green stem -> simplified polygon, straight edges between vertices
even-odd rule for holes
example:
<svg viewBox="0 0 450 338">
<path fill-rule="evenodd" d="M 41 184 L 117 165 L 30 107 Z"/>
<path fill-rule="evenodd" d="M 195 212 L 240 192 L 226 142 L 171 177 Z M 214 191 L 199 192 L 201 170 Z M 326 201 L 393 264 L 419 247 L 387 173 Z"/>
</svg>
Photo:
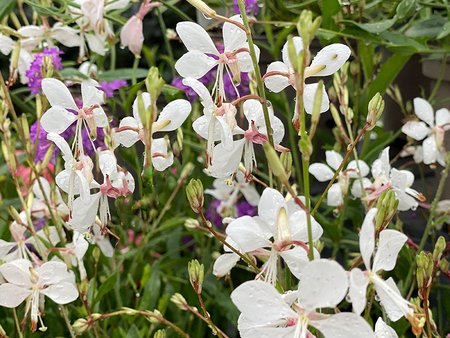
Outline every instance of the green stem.
<svg viewBox="0 0 450 338">
<path fill-rule="evenodd" d="M 166 49 L 170 59 L 172 75 L 174 78 L 175 74 L 175 70 L 174 66 L 175 62 L 173 51 L 169 41 L 166 34 L 166 25 L 159 7 L 158 9 L 158 7 L 154 10 L 156 10 L 158 21 L 160 26 Z"/>
<path fill-rule="evenodd" d="M 136 57 L 133 63 L 132 72 L 132 85 L 136 85 L 137 83 L 137 70 L 139 63 L 140 59 Z"/>
</svg>

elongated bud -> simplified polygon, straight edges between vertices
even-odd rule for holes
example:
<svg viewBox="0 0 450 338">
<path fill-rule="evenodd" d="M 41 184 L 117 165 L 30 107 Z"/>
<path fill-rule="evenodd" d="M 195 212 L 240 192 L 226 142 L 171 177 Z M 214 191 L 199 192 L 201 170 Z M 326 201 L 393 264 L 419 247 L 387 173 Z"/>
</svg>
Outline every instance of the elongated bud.
<svg viewBox="0 0 450 338">
<path fill-rule="evenodd" d="M 1 143 L 1 145 L 3 156 L 9 168 L 11 173 L 15 173 L 17 168 L 16 158 L 15 158 L 13 149 L 8 149 L 8 146 L 6 142 L 5 141 Z"/>
<path fill-rule="evenodd" d="M 193 259 L 195 260 L 191 260 L 188 264 L 188 270 L 190 282 L 194 290 L 199 295 L 202 291 L 202 286 L 204 279 L 204 266 L 197 261 L 199 260 Z"/>
<path fill-rule="evenodd" d="M 161 329 L 156 332 L 155 333 L 153 337 L 156 338 L 166 338 L 166 331 L 163 329 Z"/>
<path fill-rule="evenodd" d="M 339 129 L 342 129 L 343 127 L 341 119 L 339 113 L 337 109 L 334 105 L 335 104 L 330 104 L 330 111 L 332 115 L 334 121 L 336 125 Z"/>
<path fill-rule="evenodd" d="M 384 110 L 385 104 L 385 103 L 380 93 L 376 93 L 375 95 L 370 101 L 368 105 L 367 124 L 368 124 L 370 129 L 372 129 L 375 127 L 376 123 L 380 118 L 381 117 Z"/>
<path fill-rule="evenodd" d="M 145 80 L 145 85 L 153 103 L 156 103 L 157 100 L 165 83 L 165 82 L 161 76 L 160 77 L 159 71 L 157 67 L 151 67 Z"/>
<path fill-rule="evenodd" d="M 438 262 L 440 260 L 443 253 L 446 247 L 446 242 L 444 237 L 442 236 L 440 236 L 436 242 L 435 247 L 433 253 L 433 258 L 435 262 Z"/>
<path fill-rule="evenodd" d="M 180 151 L 182 151 L 183 147 L 183 143 L 184 137 L 183 133 L 182 128 L 178 128 L 177 131 L 177 143 Z"/>
<path fill-rule="evenodd" d="M 198 220 L 190 218 L 189 218 L 185 220 L 184 224 L 185 228 L 189 230 L 193 230 L 198 229 L 200 225 Z"/>
<path fill-rule="evenodd" d="M 187 0 L 190 4 L 198 10 L 204 15 L 207 17 L 212 18 L 216 16 L 217 15 L 216 11 L 209 7 L 204 1 L 200 0 Z"/>
<path fill-rule="evenodd" d="M 321 111 L 320 111 L 323 95 L 323 89 L 324 85 L 322 80 L 321 79 L 318 83 L 317 89 L 315 93 L 314 99 L 313 110 L 311 118 L 310 136 L 308 137 L 312 140 L 313 138 L 318 125 L 321 113 Z"/>
<path fill-rule="evenodd" d="M 192 163 L 188 162 L 183 168 L 181 172 L 180 177 L 186 177 L 190 175 L 195 167 Z"/>
<path fill-rule="evenodd" d="M 291 62 L 293 70 L 296 72 L 298 72 L 301 66 L 302 62 L 301 58 L 303 58 L 302 53 L 301 55 L 297 54 L 297 51 L 294 44 L 293 39 L 291 35 L 289 35 L 287 40 L 288 46 L 288 52 L 289 58 Z"/>
<path fill-rule="evenodd" d="M 264 151 L 269 164 L 270 169 L 276 177 L 277 177 L 284 183 L 288 181 L 288 177 L 285 171 L 283 164 L 278 156 L 278 155 L 273 147 L 268 142 L 264 142 L 263 147 Z"/>
<path fill-rule="evenodd" d="M 180 309 L 184 311 L 186 311 L 188 308 L 188 304 L 185 298 L 179 293 L 175 293 L 170 299 L 172 303 L 173 303 Z"/>
<path fill-rule="evenodd" d="M 202 209 L 204 200 L 203 191 L 203 187 L 202 182 L 198 179 L 191 179 L 189 183 L 186 188 L 186 192 L 187 198 L 193 211 L 196 213 L 200 213 L 201 209 Z"/>
<path fill-rule="evenodd" d="M 16 223 L 20 224 L 24 223 L 23 222 L 21 218 L 20 215 L 17 211 L 13 206 L 9 206 L 8 209 L 10 215 L 14 220 Z"/>
<path fill-rule="evenodd" d="M 280 156 L 280 160 L 282 163 L 284 168 L 285 174 L 286 172 L 287 177 L 290 177 L 292 169 L 292 156 L 291 152 L 282 152 Z"/>
<path fill-rule="evenodd" d="M 81 319 L 77 319 L 72 326 L 72 328 L 76 335 L 80 335 L 86 332 L 89 328 L 89 321 L 83 318 L 79 318 Z"/>
<path fill-rule="evenodd" d="M 375 222 L 377 230 L 384 229 L 389 223 L 396 213 L 397 212 L 398 204 L 399 203 L 395 195 L 394 191 L 390 190 L 385 190 L 380 196 L 377 202 L 377 207 L 378 211 L 376 217 L 376 222 Z"/>
<path fill-rule="evenodd" d="M 147 129 L 148 129 L 150 128 L 149 121 L 150 123 L 148 107 L 146 107 L 144 101 L 142 92 L 137 95 L 137 103 L 139 117 L 142 122 Z"/>
</svg>

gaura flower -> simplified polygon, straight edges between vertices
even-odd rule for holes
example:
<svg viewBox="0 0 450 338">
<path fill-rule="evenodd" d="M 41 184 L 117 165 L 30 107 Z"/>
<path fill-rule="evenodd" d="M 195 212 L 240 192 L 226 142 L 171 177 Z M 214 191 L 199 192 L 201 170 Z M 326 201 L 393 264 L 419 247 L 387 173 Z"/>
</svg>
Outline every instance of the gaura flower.
<svg viewBox="0 0 450 338">
<path fill-rule="evenodd" d="M 292 201 L 287 202 L 279 192 L 270 188 L 265 188 L 258 205 L 258 217 L 243 216 L 232 221 L 227 227 L 226 232 L 227 236 L 226 241 L 242 253 L 251 253 L 257 256 L 267 258 L 262 268 L 261 278 L 270 283 L 275 284 L 277 279 L 278 256 L 282 257 L 293 275 L 300 279 L 305 264 L 308 260 L 307 255 L 309 248 L 307 244 L 308 240 L 306 220 L 306 213 Z M 214 275 L 221 276 L 227 274 L 240 258 L 236 253 L 226 253 L 217 259 L 214 265 Z M 318 240 L 323 232 L 321 226 L 312 218 L 313 241 Z M 229 252 L 228 248 L 224 246 L 225 250 Z"/>
<path fill-rule="evenodd" d="M 246 33 L 242 29 L 226 21 L 223 26 L 223 35 L 224 51 L 220 53 L 207 32 L 198 24 L 191 22 L 179 22 L 176 27 L 177 32 L 188 51 L 176 62 L 175 67 L 179 74 L 183 77 L 191 77 L 197 79 L 202 77 L 214 67 L 218 65 L 218 70 L 216 76 L 216 83 L 215 87 L 218 91 L 220 96 L 225 99 L 226 97 L 224 89 L 223 77 L 226 73 L 236 84 L 240 84 L 240 73 L 253 71 L 253 64 L 249 52 Z M 242 24 L 242 20 L 238 14 L 229 19 Z M 259 49 L 255 45 L 255 50 L 259 60 Z"/>
<path fill-rule="evenodd" d="M 67 304 L 74 301 L 78 298 L 78 291 L 75 285 L 75 279 L 73 273 L 67 271 L 67 267 L 64 263 L 55 261 L 47 262 L 38 267 L 33 267 L 30 261 L 23 259 L 19 259 L 0 266 L 0 272 L 8 283 L 0 284 L 0 306 L 11 308 L 15 308 L 27 300 L 25 316 L 31 313 L 31 323 L 32 331 L 36 330 L 38 322 L 41 316 L 39 309 L 45 295 L 58 304 Z"/>
<path fill-rule="evenodd" d="M 343 64 L 347 61 L 351 54 L 350 48 L 345 45 L 336 43 L 327 46 L 320 50 L 310 64 L 305 70 L 305 78 L 320 76 L 327 76 L 331 75 L 340 69 Z M 264 77 L 264 81 L 267 88 L 277 94 L 290 85 L 295 88 L 295 83 L 294 72 L 292 62 L 289 57 L 288 48 L 288 43 L 286 42 L 283 47 L 282 52 L 282 61 L 277 61 L 270 64 Z M 315 94 L 317 90 L 318 83 L 305 84 L 303 96 L 304 106 L 307 113 L 312 114 Z M 325 89 L 323 89 L 322 101 L 320 108 L 321 113 L 329 110 L 329 100 Z M 297 54 L 303 50 L 303 42 L 302 37 L 293 37 L 293 41 Z"/>
<path fill-rule="evenodd" d="M 343 204 L 343 197 L 347 194 L 349 186 L 350 179 L 360 179 L 368 175 L 370 170 L 367 164 L 363 160 L 356 161 L 354 160 L 349 162 L 346 169 L 340 172 L 336 182 L 330 188 L 327 195 L 327 204 L 330 206 L 339 206 Z M 309 171 L 318 181 L 323 182 L 331 180 L 343 160 L 342 156 L 335 151 L 326 151 L 326 159 L 327 165 L 320 163 L 310 164 Z M 354 184 L 360 183 L 359 181 Z"/>
<path fill-rule="evenodd" d="M 67 47 L 78 47 L 82 45 L 82 40 L 79 35 L 79 31 L 71 27 L 66 26 L 59 22 L 50 27 L 47 25 L 40 26 L 32 25 L 24 26 L 18 29 L 18 33 L 24 37 L 21 42 L 22 46 L 30 52 L 40 44 L 45 41 L 50 46 L 54 46 L 53 39 Z"/>
<path fill-rule="evenodd" d="M 415 150 L 420 152 L 424 164 L 432 164 L 436 162 L 445 167 L 445 155 L 444 140 L 445 132 L 450 129 L 450 112 L 447 108 L 442 108 L 436 111 L 435 115 L 433 109 L 429 102 L 421 98 L 414 98 L 414 107 L 415 115 L 422 121 L 408 121 L 402 128 L 402 132 L 414 139 L 418 141 L 423 141 L 422 148 Z"/>
<path fill-rule="evenodd" d="M 64 256 L 68 258 L 71 265 L 73 266 L 77 266 L 80 273 L 80 279 L 84 281 L 87 277 L 86 269 L 84 265 L 83 258 L 87 251 L 89 247 L 89 242 L 85 239 L 84 235 L 74 230 L 73 234 L 73 238 L 71 243 L 66 244 L 66 247 L 59 250 L 62 254 Z"/>
<path fill-rule="evenodd" d="M 52 191 L 50 184 L 45 177 L 39 177 L 35 181 L 33 185 L 32 189 L 34 196 L 32 208 L 32 212 L 33 216 L 37 218 L 46 217 L 50 217 L 50 211 L 54 212 L 63 218 L 69 214 L 69 210 L 66 204 L 63 200 L 60 193 L 59 189 L 55 189 Z M 50 204 L 51 211 L 49 209 Z"/>
<path fill-rule="evenodd" d="M 171 102 L 162 110 L 157 119 L 152 125 L 152 134 L 158 132 L 167 132 L 175 130 L 181 126 L 188 116 L 191 110 L 191 104 L 186 100 L 178 99 Z M 144 134 L 145 132 L 144 127 L 141 121 L 139 110 L 139 101 L 136 97 L 132 107 L 133 117 L 126 117 L 121 120 L 118 128 L 115 129 L 115 141 L 120 144 L 126 147 L 130 147 L 138 141 L 145 142 Z M 173 163 L 173 154 L 167 152 L 167 144 L 164 138 L 152 139 L 151 152 L 153 166 L 159 171 L 163 171 Z M 149 93 L 143 92 L 141 96 L 145 111 L 148 110 L 151 104 L 151 98 Z"/>
<path fill-rule="evenodd" d="M 378 319 L 375 325 L 375 338 L 398 338 L 398 336 L 394 329 L 393 329 L 384 322 L 382 318 L 378 318 Z"/>
<path fill-rule="evenodd" d="M 373 283 L 378 297 L 387 315 L 392 321 L 396 321 L 404 316 L 409 317 L 413 314 L 412 304 L 403 298 L 392 277 L 385 281 L 379 275 L 380 270 L 389 271 L 394 269 L 399 252 L 407 240 L 407 236 L 395 230 L 389 229 L 385 229 L 380 232 L 377 245 L 375 245 L 375 226 L 374 222 L 377 212 L 377 208 L 373 208 L 368 211 L 361 228 L 359 242 L 361 254 L 367 270 L 364 272 L 357 268 L 352 269 L 349 276 L 349 296 L 352 303 L 354 312 L 360 314 L 364 309 L 366 305 L 366 290 L 369 282 Z"/>
<path fill-rule="evenodd" d="M 336 261 L 321 259 L 306 263 L 303 276 L 300 281 L 297 296 L 293 304 L 281 295 L 273 285 L 260 281 L 249 281 L 242 284 L 232 292 L 231 299 L 241 312 L 238 322 L 238 329 L 242 338 L 269 338 L 273 337 L 298 338 L 314 337 L 308 330 L 308 326 L 314 327 L 326 338 L 344 337 L 349 338 L 374 338 L 374 333 L 366 321 L 356 314 L 343 312 L 335 314 L 325 314 L 317 310 L 321 308 L 332 308 L 338 305 L 346 295 L 348 287 L 346 272 Z"/>
<path fill-rule="evenodd" d="M 15 81 L 17 77 L 17 72 L 20 77 L 20 83 L 24 84 L 28 83 L 28 79 L 26 75 L 26 72 L 33 60 L 33 55 L 28 51 L 24 48 L 20 48 L 18 60 L 17 69 L 13 69 L 13 59 L 10 60 L 10 73 L 11 73 L 10 77 Z M 0 34 L 0 52 L 5 55 L 10 55 L 13 50 L 18 47 L 16 42 L 9 37 L 2 34 Z"/>
</svg>

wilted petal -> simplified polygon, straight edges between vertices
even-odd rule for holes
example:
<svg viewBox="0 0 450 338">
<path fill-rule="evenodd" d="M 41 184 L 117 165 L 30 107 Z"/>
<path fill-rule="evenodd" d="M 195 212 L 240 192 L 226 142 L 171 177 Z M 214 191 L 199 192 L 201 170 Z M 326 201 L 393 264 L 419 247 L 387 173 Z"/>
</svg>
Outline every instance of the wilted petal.
<svg viewBox="0 0 450 338">
<path fill-rule="evenodd" d="M 327 165 L 320 163 L 314 163 L 309 166 L 309 173 L 315 177 L 318 181 L 323 182 L 329 181 L 334 175 L 334 171 L 331 170 Z"/>
<path fill-rule="evenodd" d="M 41 118 L 40 121 L 42 128 L 48 133 L 53 132 L 59 134 L 66 130 L 73 122 L 77 120 L 76 116 L 64 108 L 60 106 L 53 106 L 44 113 Z"/>
<path fill-rule="evenodd" d="M 46 78 L 42 80 L 42 89 L 48 100 L 51 106 L 58 106 L 78 111 L 78 108 L 71 94 L 68 89 L 64 84 L 64 83 L 59 80 L 52 78 Z"/>
<path fill-rule="evenodd" d="M 238 255 L 234 253 L 225 253 L 218 257 L 214 263 L 213 270 L 213 274 L 218 277 L 222 277 L 230 273 L 231 269 L 235 266 L 240 259 L 239 255 Z"/>
<path fill-rule="evenodd" d="M 315 97 L 318 87 L 318 83 L 313 83 L 311 84 L 306 84 L 304 88 L 303 98 L 304 102 L 304 106 L 305 110 L 308 114 L 312 114 L 314 109 Z M 329 99 L 325 89 L 325 85 L 322 88 L 322 98 L 321 100 L 319 112 L 323 113 L 329 110 Z"/>
<path fill-rule="evenodd" d="M 332 44 L 325 47 L 318 52 L 311 63 L 310 68 L 325 66 L 326 67 L 318 72 L 314 72 L 313 76 L 327 76 L 332 74 L 339 70 L 342 66 L 349 58 L 351 54 L 351 51 L 349 47 L 343 44 L 335 43 L 337 44 Z"/>
<path fill-rule="evenodd" d="M 30 289 L 15 285 L 15 284 L 7 283 L 0 285 L 0 306 L 10 308 L 14 308 L 20 305 L 27 297 L 31 295 L 32 291 Z"/>
<path fill-rule="evenodd" d="M 182 56 L 175 64 L 175 68 L 179 74 L 183 77 L 191 77 L 197 79 L 202 77 L 215 66 L 217 65 L 217 61 L 214 58 L 210 57 L 203 53 L 196 51 L 189 51 Z"/>
<path fill-rule="evenodd" d="M 375 246 L 375 226 L 374 221 L 378 211 L 376 208 L 371 208 L 367 213 L 364 219 L 359 236 L 359 241 L 360 251 L 365 265 L 367 269 L 371 269 L 371 258 L 373 254 Z"/>
<path fill-rule="evenodd" d="M 186 47 L 188 51 L 196 51 L 200 52 L 204 54 L 208 54 L 219 55 L 218 51 L 209 35 L 199 24 L 191 22 L 179 22 L 176 26 L 176 30 L 180 38 Z"/>
<path fill-rule="evenodd" d="M 424 139 L 431 131 L 431 130 L 424 122 L 420 121 L 421 122 L 415 121 L 408 121 L 401 129 L 403 133 L 414 139 L 419 141 Z"/>
<path fill-rule="evenodd" d="M 376 273 L 381 270 L 387 271 L 391 271 L 395 266 L 398 254 L 403 246 L 407 240 L 407 236 L 398 231 L 389 229 L 385 229 L 380 233 L 379 237 L 378 248 L 374 259 L 372 271 Z"/>
<path fill-rule="evenodd" d="M 323 320 L 312 320 L 311 325 L 319 330 L 323 334 L 324 338 L 335 338 L 339 337 L 352 338 L 373 338 L 374 334 L 371 328 L 367 322 L 361 317 L 353 313 L 347 313 L 344 312 L 332 315 L 328 318 Z"/>
<path fill-rule="evenodd" d="M 413 100 L 415 114 L 423 121 L 427 123 L 430 127 L 434 127 L 434 114 L 433 109 L 429 102 L 423 99 L 418 97 Z"/>
<path fill-rule="evenodd" d="M 366 293 L 369 280 L 359 268 L 355 268 L 350 271 L 349 280 L 349 296 L 353 306 L 353 311 L 358 315 L 360 315 L 364 309 L 366 305 Z"/>
</svg>

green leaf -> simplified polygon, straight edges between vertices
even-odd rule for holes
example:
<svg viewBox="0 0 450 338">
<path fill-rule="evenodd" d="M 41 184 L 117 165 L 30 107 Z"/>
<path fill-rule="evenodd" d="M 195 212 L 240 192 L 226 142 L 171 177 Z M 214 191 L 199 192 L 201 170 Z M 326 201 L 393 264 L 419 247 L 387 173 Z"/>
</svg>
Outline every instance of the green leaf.
<svg viewBox="0 0 450 338">
<path fill-rule="evenodd" d="M 415 0 L 402 0 L 397 7 L 396 12 L 396 13 L 398 20 L 402 20 L 412 15 L 416 8 L 417 1 Z"/>
<path fill-rule="evenodd" d="M 65 79 L 78 79 L 80 80 L 89 79 L 89 77 L 82 73 L 78 70 L 75 68 L 69 67 L 61 70 L 60 73 Z"/>
<path fill-rule="evenodd" d="M 338 0 L 323 0 L 322 2 L 321 0 L 322 22 L 322 26 L 325 30 L 326 29 L 336 30 L 337 24 L 336 26 L 336 22 L 333 18 L 333 16 L 337 14 L 341 10 L 341 6 Z"/>
<path fill-rule="evenodd" d="M 118 275 L 119 274 L 115 273 L 114 274 L 107 278 L 105 282 L 101 283 L 100 287 L 99 287 L 94 299 L 92 305 L 93 306 L 98 302 L 109 292 L 113 289 L 116 283 Z"/>
<path fill-rule="evenodd" d="M 441 39 L 445 37 L 450 34 L 450 21 L 449 21 L 442 27 L 442 31 L 438 34 L 437 39 Z"/>
<path fill-rule="evenodd" d="M 438 36 L 442 31 L 444 25 L 448 23 L 448 19 L 438 15 L 434 15 L 427 19 L 419 21 L 414 24 L 407 30 L 405 34 L 410 37 L 416 38 L 417 37 L 421 37 L 434 38 Z"/>
<path fill-rule="evenodd" d="M 374 70 L 373 68 L 373 64 L 374 46 L 363 41 L 358 41 L 358 54 L 361 61 L 363 71 L 365 79 L 367 80 L 371 79 Z"/>
<path fill-rule="evenodd" d="M 428 48 L 415 40 L 397 32 L 384 32 L 380 34 L 382 38 L 389 42 L 388 46 L 392 49 L 393 48 L 397 49 L 402 48 L 405 52 L 414 53 L 414 52 L 427 49 Z"/>
<path fill-rule="evenodd" d="M 370 33 L 378 34 L 387 30 L 393 26 L 397 20 L 397 19 L 396 15 L 391 19 L 389 19 L 373 23 L 359 23 L 354 21 L 348 20 L 342 20 L 344 21 L 352 24 Z"/>
<path fill-rule="evenodd" d="M 9 0 L 0 0 L 0 20 L 1 20 L 9 14 L 15 7 L 17 3 L 17 1 Z"/>
<path fill-rule="evenodd" d="M 99 74 L 97 78 L 101 81 L 128 80 L 132 79 L 133 75 L 133 69 L 131 68 L 121 68 L 123 69 L 118 69 L 104 72 Z M 148 73 L 148 69 L 139 68 L 137 69 L 136 70 L 136 78 L 145 78 Z"/>
</svg>

